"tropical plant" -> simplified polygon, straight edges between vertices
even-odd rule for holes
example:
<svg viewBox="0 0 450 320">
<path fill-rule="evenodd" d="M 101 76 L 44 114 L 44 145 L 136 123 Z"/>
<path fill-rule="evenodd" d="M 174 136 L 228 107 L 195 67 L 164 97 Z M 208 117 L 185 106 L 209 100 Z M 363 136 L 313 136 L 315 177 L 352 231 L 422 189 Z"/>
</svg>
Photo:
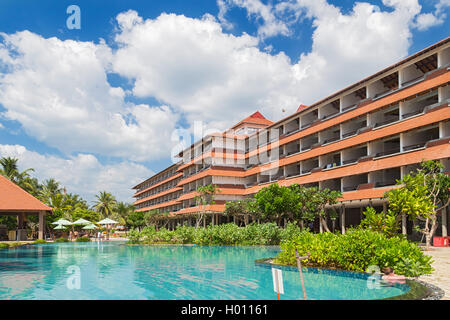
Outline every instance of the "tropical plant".
<svg viewBox="0 0 450 320">
<path fill-rule="evenodd" d="M 413 173 L 405 176 L 399 183 L 401 187 L 393 189 L 387 192 L 385 196 L 389 201 L 389 212 L 400 219 L 402 215 L 406 215 L 416 224 L 417 220 L 424 221 L 424 227 L 420 228 L 416 225 L 417 229 L 425 236 L 427 248 L 431 245 L 431 240 L 438 226 L 438 215 L 449 205 L 450 199 L 450 177 L 443 173 L 443 165 L 437 161 L 423 161 L 418 169 Z"/>
<path fill-rule="evenodd" d="M 426 256 L 417 245 L 408 241 L 402 237 L 394 237 L 388 238 L 386 234 L 367 229 L 357 228 L 355 229 L 350 229 L 344 234 L 323 233 L 315 234 L 304 231 L 290 240 L 281 242 L 281 253 L 277 256 L 276 261 L 283 264 L 296 265 L 296 249 L 301 256 L 310 253 L 310 258 L 305 261 L 310 266 L 342 269 L 352 271 L 365 272 L 369 266 L 377 266 L 381 269 L 385 267 L 392 267 L 397 274 L 408 276 L 414 276 L 431 274 L 433 270 L 431 266 L 432 261 L 430 256 Z"/>
<path fill-rule="evenodd" d="M 197 213 L 196 218 L 196 228 L 198 228 L 201 222 L 205 215 L 207 206 L 215 204 L 214 197 L 217 193 L 221 192 L 219 188 L 215 185 L 213 184 L 209 184 L 211 185 L 199 186 L 196 191 L 197 195 L 193 198 L 196 202 L 197 206 L 201 207 L 200 208 Z"/>
<path fill-rule="evenodd" d="M 399 228 L 399 223 L 400 221 L 398 217 L 394 212 L 390 210 L 385 213 L 383 212 L 378 212 L 372 207 L 367 207 L 363 213 L 365 217 L 361 221 L 361 226 L 365 227 L 377 232 L 381 232 L 385 233 L 388 237 L 392 237 L 398 234 Z"/>
<path fill-rule="evenodd" d="M 33 169 L 27 169 L 23 171 L 19 171 L 18 166 L 18 159 L 10 157 L 2 157 L 0 160 L 0 174 L 4 176 L 8 179 L 16 184 L 26 191 L 33 193 L 33 188 L 34 190 L 36 180 L 30 177 L 30 172 L 35 170 Z"/>
<path fill-rule="evenodd" d="M 94 207 L 93 205 L 94 210 L 100 213 L 101 217 L 104 218 L 110 217 L 116 208 L 117 202 L 115 198 L 112 194 L 105 191 L 103 191 L 96 195 L 96 199 L 94 202 Z"/>
<path fill-rule="evenodd" d="M 243 218 L 244 223 L 246 226 L 249 222 L 249 217 L 254 221 L 260 218 L 260 216 L 257 204 L 255 198 L 248 198 L 241 200 L 227 201 L 225 205 L 224 215 L 239 218 L 237 219 Z"/>
</svg>

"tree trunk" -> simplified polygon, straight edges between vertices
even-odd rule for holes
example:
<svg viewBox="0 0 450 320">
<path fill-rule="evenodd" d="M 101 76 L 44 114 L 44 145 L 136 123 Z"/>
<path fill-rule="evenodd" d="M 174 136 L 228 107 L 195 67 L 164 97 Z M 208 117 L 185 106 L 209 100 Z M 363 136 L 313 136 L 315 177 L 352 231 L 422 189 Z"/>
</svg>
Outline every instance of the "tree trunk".
<svg viewBox="0 0 450 320">
<path fill-rule="evenodd" d="M 437 219 L 436 215 L 432 215 L 430 219 L 431 221 L 431 226 L 427 233 L 426 234 L 426 246 L 427 250 L 430 248 L 432 239 L 436 230 L 438 225 L 437 223 Z M 428 228 L 428 222 L 427 224 L 427 230 Z"/>
<path fill-rule="evenodd" d="M 331 232 L 327 224 L 327 222 L 325 218 L 321 216 L 319 217 L 320 221 L 321 233 L 322 233 L 324 229 L 327 232 Z"/>
</svg>

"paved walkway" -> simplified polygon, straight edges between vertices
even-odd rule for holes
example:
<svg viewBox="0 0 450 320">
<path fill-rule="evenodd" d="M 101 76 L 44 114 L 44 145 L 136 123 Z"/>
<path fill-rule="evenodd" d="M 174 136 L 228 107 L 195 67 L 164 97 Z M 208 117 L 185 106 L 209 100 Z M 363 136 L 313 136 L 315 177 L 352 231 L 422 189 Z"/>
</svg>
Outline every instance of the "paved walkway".
<svg viewBox="0 0 450 320">
<path fill-rule="evenodd" d="M 432 265 L 435 270 L 431 276 L 421 276 L 419 279 L 421 280 L 437 286 L 445 291 L 445 296 L 441 299 L 446 300 L 450 300 L 450 247 L 432 247 L 429 251 L 425 251 L 425 254 L 432 256 L 434 261 Z"/>
</svg>

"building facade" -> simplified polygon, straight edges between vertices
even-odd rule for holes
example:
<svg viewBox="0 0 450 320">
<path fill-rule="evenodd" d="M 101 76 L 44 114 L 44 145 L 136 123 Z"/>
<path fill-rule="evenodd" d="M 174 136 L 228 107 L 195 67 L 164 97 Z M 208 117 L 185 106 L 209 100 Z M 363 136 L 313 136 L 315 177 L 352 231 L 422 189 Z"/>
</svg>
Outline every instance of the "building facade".
<svg viewBox="0 0 450 320">
<path fill-rule="evenodd" d="M 368 205 L 380 208 L 387 207 L 382 195 L 395 186 L 396 181 L 417 168 L 422 160 L 438 160 L 444 165 L 446 172 L 450 172 L 450 85 L 450 37 L 439 42 L 411 56 L 309 106 L 301 105 L 296 112 L 277 122 L 268 121 L 257 111 L 225 132 L 208 135 L 179 153 L 180 161 L 134 187 L 136 200 L 134 204 L 139 211 L 159 210 L 170 213 L 171 219 L 180 222 L 199 211 L 194 199 L 197 187 L 210 184 L 218 185 L 220 192 L 215 197 L 215 204 L 208 206 L 212 223 L 228 221 L 222 214 L 226 201 L 250 197 L 264 187 L 275 182 L 281 185 L 298 184 L 341 191 L 343 195 L 335 209 L 341 213 L 337 224 L 341 228 L 359 224 L 363 209 Z M 408 232 L 412 227 L 405 220 L 402 231 Z M 446 213 L 443 217 L 444 230 L 447 224 Z"/>
</svg>

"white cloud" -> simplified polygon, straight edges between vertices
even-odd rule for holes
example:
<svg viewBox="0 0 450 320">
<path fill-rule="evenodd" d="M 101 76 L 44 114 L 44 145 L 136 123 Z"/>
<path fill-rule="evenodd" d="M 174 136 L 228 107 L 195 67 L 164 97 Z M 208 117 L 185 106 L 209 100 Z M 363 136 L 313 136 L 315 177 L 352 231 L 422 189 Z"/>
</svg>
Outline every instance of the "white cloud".
<svg viewBox="0 0 450 320">
<path fill-rule="evenodd" d="M 145 105 L 136 105 L 124 102 L 125 92 L 121 87 L 111 87 L 107 80 L 107 73 L 112 55 L 111 49 L 101 41 L 99 44 L 69 40 L 63 41 L 56 38 L 47 39 L 27 31 L 9 35 L 3 34 L 4 41 L 0 46 L 0 61 L 8 70 L 0 79 L 0 103 L 7 109 L 3 116 L 8 119 L 19 121 L 27 133 L 39 140 L 68 154 L 75 152 L 86 152 L 118 157 L 124 157 L 135 160 L 147 160 L 165 156 L 170 150 L 170 145 L 161 143 L 161 139 L 168 139 L 178 117 L 168 106 L 152 107 Z"/>
<path fill-rule="evenodd" d="M 435 10 L 431 13 L 422 13 L 417 16 L 414 27 L 421 31 L 429 29 L 431 27 L 437 26 L 443 24 L 447 16 L 446 11 L 445 13 L 446 8 L 450 7 L 450 0 L 439 0 L 435 5 Z"/>
<path fill-rule="evenodd" d="M 235 6 L 246 9 L 249 17 L 257 19 L 258 24 L 261 20 L 263 22 L 258 27 L 258 36 L 262 39 L 279 35 L 283 35 L 286 36 L 290 34 L 289 28 L 286 22 L 276 17 L 276 12 L 271 4 L 265 4 L 258 0 L 218 0 L 217 3 L 219 7 L 219 11 L 218 18 L 224 27 L 229 29 L 232 25 L 225 17 L 226 13 L 231 7 Z"/>
<path fill-rule="evenodd" d="M 219 22 L 209 14 L 200 19 L 171 14 L 162 14 L 154 19 L 144 19 L 131 10 L 118 15 L 114 43 L 115 51 L 103 42 L 98 43 L 44 38 L 26 31 L 11 35 L 3 35 L 4 40 L 0 47 L 0 70 L 8 69 L 8 73 L 0 75 L 0 102 L 7 110 L 3 116 L 19 121 L 28 134 L 70 155 L 81 152 L 126 158 L 140 161 L 170 156 L 170 136 L 180 115 L 184 115 L 190 124 L 199 119 L 205 121 L 210 128 L 224 129 L 258 109 L 272 120 L 280 119 L 282 108 L 292 113 L 300 103 L 309 104 L 368 75 L 406 56 L 412 40 L 411 28 L 433 24 L 432 17 L 425 16 L 417 0 L 382 0 L 389 10 L 381 10 L 378 6 L 365 2 L 359 2 L 347 13 L 323 0 L 295 0 L 265 4 L 258 0 L 219 0 Z M 311 51 L 303 54 L 294 62 L 283 53 L 271 54 L 270 46 L 263 42 L 264 37 L 277 34 L 291 34 L 288 28 L 299 27 L 292 23 L 311 19 L 313 30 Z M 222 30 L 227 12 L 233 5 L 247 9 L 250 17 L 262 20 L 257 36 L 228 34 Z M 112 87 L 107 80 L 107 72 L 114 72 L 131 80 L 133 90 L 125 92 L 121 87 Z M 125 103 L 128 94 L 140 98 L 155 98 L 168 106 L 155 107 Z M 447 0 L 436 5 L 436 11 L 443 15 Z"/>
<path fill-rule="evenodd" d="M 210 16 L 197 20 L 174 14 L 163 14 L 157 18 L 143 20 L 133 10 L 118 15 L 119 29 L 115 39 L 120 48 L 114 55 L 112 70 L 135 81 L 132 93 L 140 97 L 154 97 L 174 107 L 177 111 L 184 112 L 190 122 L 201 119 L 223 129 L 257 109 L 273 120 L 281 118 L 281 108 L 293 112 L 300 103 L 311 103 L 405 57 L 411 44 L 414 20 L 422 9 L 416 0 L 384 0 L 384 4 L 393 8 L 384 12 L 377 6 L 364 2 L 357 2 L 348 14 L 324 0 L 297 0 L 283 3 L 271 9 L 276 11 L 272 16 L 295 16 L 297 20 L 311 19 L 314 28 L 312 50 L 308 53 L 302 54 L 294 64 L 284 53 L 273 55 L 268 50 L 260 49 L 261 39 L 245 34 L 238 36 L 224 33 L 221 24 Z M 222 18 L 231 2 L 219 1 Z M 239 6 L 245 2 L 235 1 Z"/>
<path fill-rule="evenodd" d="M 79 194 L 91 203 L 95 198 L 95 195 L 102 191 L 111 192 L 118 200 L 132 202 L 132 192 L 131 187 L 152 175 L 154 173 L 142 165 L 129 161 L 125 161 L 114 164 L 101 164 L 95 156 L 90 154 L 80 154 L 67 158 L 63 158 L 52 155 L 43 155 L 33 151 L 27 150 L 26 147 L 19 145 L 0 145 L 0 157 L 14 157 L 19 159 L 18 165 L 20 170 L 31 168 L 36 170 L 30 174 L 36 177 L 42 182 L 46 179 L 54 178 L 67 188 L 67 192 Z"/>
<path fill-rule="evenodd" d="M 441 24 L 445 21 L 441 18 L 436 17 L 433 13 L 425 13 L 417 16 L 416 21 L 416 25 L 415 25 L 418 30 L 425 30 L 433 26 L 436 26 Z"/>
<path fill-rule="evenodd" d="M 120 30 L 115 39 L 121 48 L 114 54 L 113 71 L 135 80 L 133 92 L 136 96 L 143 97 L 152 96 L 186 114 L 187 118 L 191 123 L 195 120 L 214 121 L 220 123 L 224 129 L 224 124 L 239 120 L 253 110 L 260 108 L 269 112 L 274 105 L 296 104 L 298 99 L 296 95 L 286 96 L 294 81 L 289 59 L 285 54 L 271 55 L 257 49 L 258 39 L 245 34 L 238 36 L 223 33 L 220 24 L 210 16 L 199 19 L 194 19 L 172 14 L 163 14 L 157 18 L 135 23 L 131 28 L 120 23 L 131 19 L 127 15 L 136 16 L 128 11 L 118 16 Z"/>
</svg>

